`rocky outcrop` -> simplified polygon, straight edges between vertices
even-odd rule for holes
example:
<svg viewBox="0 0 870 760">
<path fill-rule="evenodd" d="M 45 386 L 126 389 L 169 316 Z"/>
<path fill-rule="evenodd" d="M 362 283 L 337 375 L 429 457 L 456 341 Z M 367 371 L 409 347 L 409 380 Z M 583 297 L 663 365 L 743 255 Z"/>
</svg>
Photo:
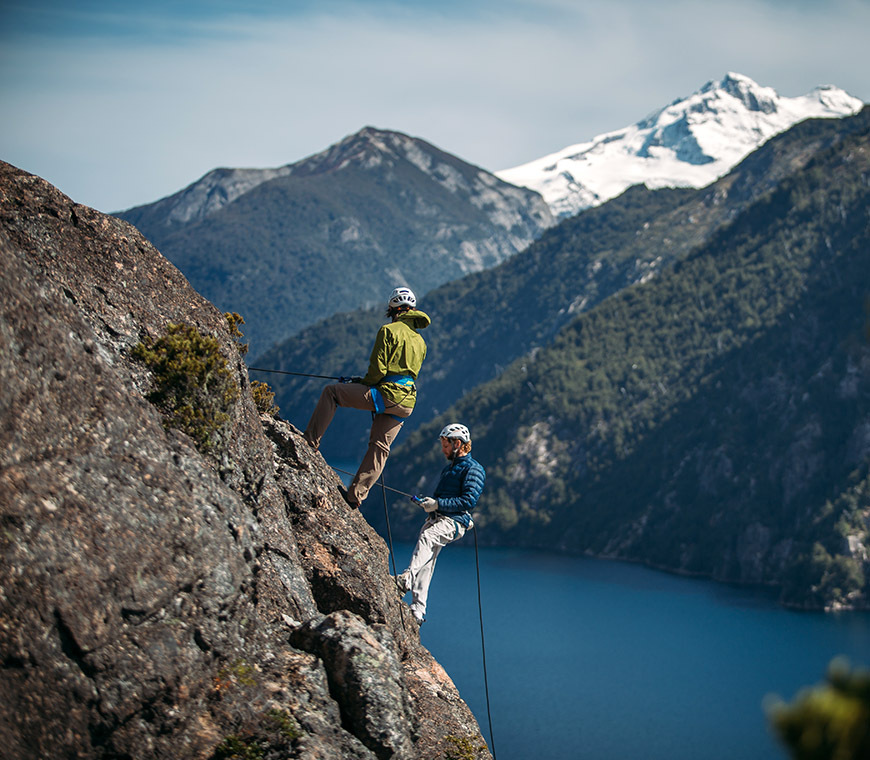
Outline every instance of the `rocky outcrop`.
<svg viewBox="0 0 870 760">
<path fill-rule="evenodd" d="M 420 643 L 416 625 L 390 584 L 386 546 L 358 512 L 349 509 L 338 493 L 338 479 L 291 425 L 256 413 L 243 364 L 224 318 L 131 225 L 74 203 L 37 177 L 0 163 L 0 652 L 0 741 L 7 757 L 154 758 L 270 757 L 293 758 L 441 758 L 452 737 L 479 738 L 479 727 L 445 672 Z M 217 339 L 241 393 L 231 409 L 230 436 L 216 451 L 204 456 L 186 434 L 165 428 L 159 411 L 146 400 L 150 373 L 130 355 L 134 346 L 182 321 Z"/>
</svg>

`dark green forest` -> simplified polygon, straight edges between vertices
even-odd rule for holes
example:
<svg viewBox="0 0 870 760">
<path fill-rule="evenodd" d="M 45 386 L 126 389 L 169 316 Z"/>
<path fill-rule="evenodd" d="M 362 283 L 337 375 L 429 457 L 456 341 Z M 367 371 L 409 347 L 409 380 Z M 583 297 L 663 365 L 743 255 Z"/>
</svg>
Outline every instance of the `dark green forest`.
<svg viewBox="0 0 870 760">
<path fill-rule="evenodd" d="M 624 289 L 572 320 L 551 343 L 519 358 L 496 379 L 474 389 L 446 412 L 413 433 L 389 460 L 390 482 L 425 492 L 441 469 L 436 433 L 447 420 L 460 420 L 472 427 L 475 455 L 488 468 L 487 488 L 478 521 L 482 542 L 540 547 L 641 561 L 653 566 L 725 580 L 779 586 L 785 603 L 809 607 L 867 604 L 867 533 L 870 516 L 870 352 L 867 307 L 870 291 L 870 115 L 866 110 L 848 125 L 847 133 L 715 231 L 703 245 L 651 280 Z M 420 519 L 413 506 L 400 501 L 394 504 L 394 531 L 410 536 Z"/>
</svg>

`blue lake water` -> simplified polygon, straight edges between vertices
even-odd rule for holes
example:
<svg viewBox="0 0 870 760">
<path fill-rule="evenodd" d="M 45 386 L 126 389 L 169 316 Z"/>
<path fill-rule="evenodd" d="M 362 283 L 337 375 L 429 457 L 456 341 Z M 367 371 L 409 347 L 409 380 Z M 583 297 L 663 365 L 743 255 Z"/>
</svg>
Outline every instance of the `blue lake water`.
<svg viewBox="0 0 870 760">
<path fill-rule="evenodd" d="M 787 757 L 768 727 L 763 707 L 764 696 L 775 693 L 790 701 L 802 687 L 821 682 L 832 657 L 846 654 L 854 665 L 870 666 L 870 615 L 861 613 L 831 615 L 793 612 L 779 607 L 768 593 L 665 574 L 634 565 L 521 550 L 480 548 L 480 568 L 489 691 L 495 749 L 498 760 L 576 760 L 780 760 Z M 441 552 L 431 589 L 429 608 L 420 638 L 449 673 L 489 740 L 482 660 L 474 547 L 469 537 Z M 395 543 L 396 562 L 400 571 L 407 565 L 413 546 Z"/>
</svg>

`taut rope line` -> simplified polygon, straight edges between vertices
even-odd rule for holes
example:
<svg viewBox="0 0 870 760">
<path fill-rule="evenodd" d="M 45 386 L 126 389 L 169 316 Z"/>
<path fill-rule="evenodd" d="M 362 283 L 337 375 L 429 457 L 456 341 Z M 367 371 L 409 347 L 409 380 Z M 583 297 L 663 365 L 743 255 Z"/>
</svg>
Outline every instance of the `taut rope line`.
<svg viewBox="0 0 870 760">
<path fill-rule="evenodd" d="M 307 377 L 323 379 L 342 380 L 343 378 L 336 376 L 329 376 L 316 374 L 296 372 L 276 370 L 251 367 L 247 367 L 249 371 L 253 371 L 276 374 Z"/>
<path fill-rule="evenodd" d="M 477 580 L 478 600 L 479 613 L 481 636 L 482 654 L 485 692 L 490 738 L 490 746 L 493 760 L 496 760 L 496 754 L 494 740 L 489 696 L 487 672 L 484 629 L 483 618 L 479 563 L 478 544 L 476 526 L 473 527 L 474 539 Z"/>
</svg>

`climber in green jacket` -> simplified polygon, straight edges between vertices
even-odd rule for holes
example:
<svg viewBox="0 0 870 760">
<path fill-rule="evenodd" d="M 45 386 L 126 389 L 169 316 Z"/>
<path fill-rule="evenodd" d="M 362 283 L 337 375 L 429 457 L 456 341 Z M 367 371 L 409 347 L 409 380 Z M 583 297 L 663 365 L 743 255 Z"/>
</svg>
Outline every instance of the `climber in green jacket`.
<svg viewBox="0 0 870 760">
<path fill-rule="evenodd" d="M 391 322 L 382 326 L 376 337 L 365 378 L 351 378 L 325 386 L 304 433 L 304 438 L 316 450 L 338 406 L 368 410 L 374 413 L 367 451 L 344 496 L 350 507 L 359 507 L 383 470 L 392 444 L 406 419 L 412 412 L 416 402 L 416 380 L 426 355 L 426 343 L 418 331 L 427 327 L 431 320 L 425 313 L 416 309 L 416 297 L 410 289 L 398 286 L 391 294 L 386 313 Z"/>
</svg>

